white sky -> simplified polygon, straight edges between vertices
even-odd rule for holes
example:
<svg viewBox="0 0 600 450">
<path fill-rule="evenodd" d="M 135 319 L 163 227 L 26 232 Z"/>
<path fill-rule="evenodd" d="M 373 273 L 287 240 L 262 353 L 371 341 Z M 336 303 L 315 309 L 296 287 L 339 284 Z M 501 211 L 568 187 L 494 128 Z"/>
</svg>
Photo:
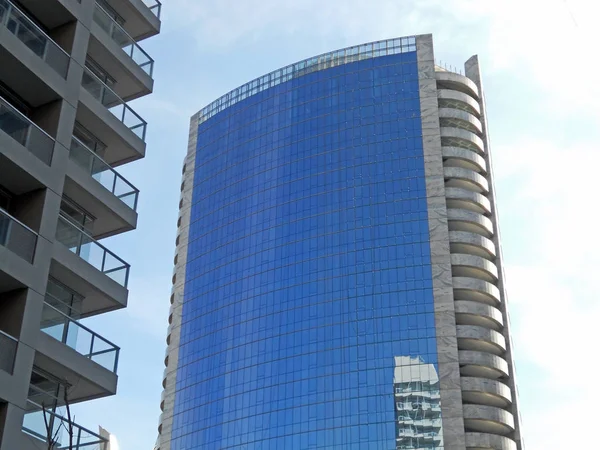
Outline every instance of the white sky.
<svg viewBox="0 0 600 450">
<path fill-rule="evenodd" d="M 325 51 L 379 39 L 433 32 L 436 58 L 458 67 L 475 52 L 481 56 L 487 98 L 505 259 L 525 437 L 528 450 L 561 450 L 576 447 L 593 448 L 597 406 L 600 402 L 600 393 L 587 378 L 600 369 L 595 359 L 598 341 L 595 328 L 600 322 L 600 303 L 596 289 L 600 271 L 600 242 L 597 215 L 600 120 L 599 5 L 593 0 L 200 0 L 164 0 L 162 34 L 142 44 L 156 61 L 154 95 L 131 104 L 149 123 L 147 158 L 120 170 L 141 190 L 138 231 L 109 240 L 107 245 L 132 264 L 130 308 L 94 320 L 94 329 L 122 347 L 118 396 L 95 401 L 78 408 L 78 422 L 90 428 L 98 423 L 119 437 L 122 450 L 153 449 L 158 419 L 177 213 L 181 165 L 186 149 L 189 116 L 223 93 L 276 68 Z"/>
</svg>

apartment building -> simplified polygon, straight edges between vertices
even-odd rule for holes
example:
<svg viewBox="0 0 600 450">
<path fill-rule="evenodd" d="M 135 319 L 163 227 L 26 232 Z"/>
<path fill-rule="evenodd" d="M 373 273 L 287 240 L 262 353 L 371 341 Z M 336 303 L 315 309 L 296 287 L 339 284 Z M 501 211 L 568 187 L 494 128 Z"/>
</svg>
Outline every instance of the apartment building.
<svg viewBox="0 0 600 450">
<path fill-rule="evenodd" d="M 120 343 L 112 343 L 101 331 L 84 326 L 85 318 L 127 307 L 130 266 L 117 249 L 104 245 L 102 239 L 136 229 L 137 219 L 138 189 L 121 175 L 120 166 L 145 157 L 147 121 L 127 103 L 153 91 L 153 59 L 144 49 L 144 40 L 160 33 L 160 0 L 0 0 L 0 450 L 47 449 L 48 432 L 58 441 L 57 448 L 107 449 L 108 441 L 94 425 L 70 421 L 65 406 L 116 394 Z"/>
</svg>

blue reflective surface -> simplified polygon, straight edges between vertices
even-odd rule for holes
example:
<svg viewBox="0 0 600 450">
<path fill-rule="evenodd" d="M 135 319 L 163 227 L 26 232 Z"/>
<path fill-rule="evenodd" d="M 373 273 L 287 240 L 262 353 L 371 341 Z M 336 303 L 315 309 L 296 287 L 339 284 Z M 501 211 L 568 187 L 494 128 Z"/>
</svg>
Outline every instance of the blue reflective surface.
<svg viewBox="0 0 600 450">
<path fill-rule="evenodd" d="M 442 448 L 430 255 L 416 60 L 415 51 L 351 63 L 307 75 L 267 89 L 224 110 L 199 125 L 171 449 L 389 449 Z"/>
</svg>

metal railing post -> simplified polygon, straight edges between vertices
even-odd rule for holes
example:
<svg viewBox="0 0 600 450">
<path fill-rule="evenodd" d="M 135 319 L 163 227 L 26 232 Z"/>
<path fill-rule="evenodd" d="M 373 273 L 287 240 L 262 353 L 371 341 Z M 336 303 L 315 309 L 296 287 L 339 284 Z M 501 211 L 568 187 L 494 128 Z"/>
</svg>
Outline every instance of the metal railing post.
<svg viewBox="0 0 600 450">
<path fill-rule="evenodd" d="M 90 347 L 88 356 L 91 360 L 92 357 L 93 352 L 94 354 L 93 348 L 94 350 L 95 333 L 92 333 L 92 337 L 90 343 Z"/>
<path fill-rule="evenodd" d="M 76 446 L 76 450 L 78 450 L 80 449 L 81 439 L 81 435 L 82 429 L 80 428 L 79 427 L 78 432 Z"/>
<path fill-rule="evenodd" d="M 62 342 L 65 344 L 69 343 L 68 342 L 69 322 L 68 318 L 65 318 L 65 320 L 63 320 L 63 328 L 64 326 L 63 333 Z"/>
<path fill-rule="evenodd" d="M 120 348 L 118 348 L 116 349 L 115 360 L 113 370 L 114 373 L 117 373 L 118 364 L 119 360 L 120 352 Z"/>
<path fill-rule="evenodd" d="M 79 256 L 81 256 L 82 243 L 83 239 L 83 235 L 80 230 L 74 227 L 78 232 L 79 236 L 77 248 L 77 253 L 75 253 Z"/>
<path fill-rule="evenodd" d="M 101 267 L 101 270 L 104 274 L 105 270 L 105 264 L 107 252 L 105 251 L 104 250 L 103 255 Z"/>
</svg>

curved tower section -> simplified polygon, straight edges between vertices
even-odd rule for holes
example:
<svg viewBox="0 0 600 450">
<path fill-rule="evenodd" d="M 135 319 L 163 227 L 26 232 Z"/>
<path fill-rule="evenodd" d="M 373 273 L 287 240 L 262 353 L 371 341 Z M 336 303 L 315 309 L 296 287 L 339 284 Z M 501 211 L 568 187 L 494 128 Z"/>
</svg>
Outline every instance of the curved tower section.
<svg viewBox="0 0 600 450">
<path fill-rule="evenodd" d="M 483 99 L 476 57 L 468 61 L 465 76 L 439 69 L 434 63 L 432 37 L 428 35 L 382 41 L 339 50 L 290 65 L 246 84 L 211 103 L 192 118 L 188 153 L 184 166 L 162 400 L 157 448 L 163 450 L 204 449 L 473 449 L 521 450 L 520 435 Z"/>
</svg>

